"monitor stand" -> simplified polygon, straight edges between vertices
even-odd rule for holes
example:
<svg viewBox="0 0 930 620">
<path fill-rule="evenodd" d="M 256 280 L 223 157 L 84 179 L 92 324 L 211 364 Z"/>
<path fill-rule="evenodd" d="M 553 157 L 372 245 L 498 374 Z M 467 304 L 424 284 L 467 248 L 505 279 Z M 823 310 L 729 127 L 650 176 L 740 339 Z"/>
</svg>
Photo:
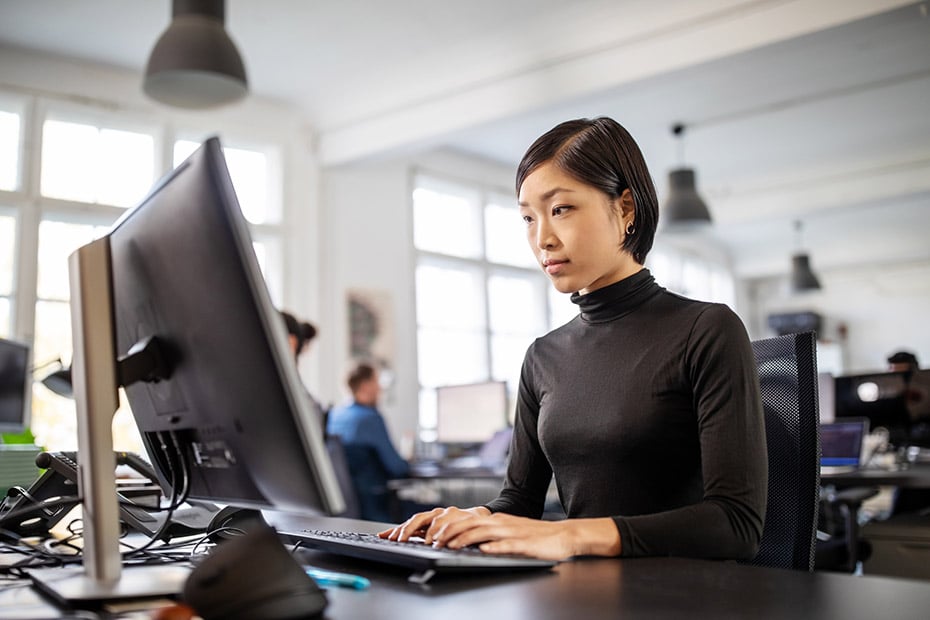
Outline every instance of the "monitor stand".
<svg viewBox="0 0 930 620">
<path fill-rule="evenodd" d="M 118 380 L 111 278 L 109 238 L 103 237 L 77 250 L 69 259 L 74 353 L 72 367 L 78 426 L 79 482 L 83 513 L 83 567 L 31 569 L 29 573 L 36 587 L 60 601 L 76 606 L 115 600 L 165 597 L 179 594 L 190 571 L 188 567 L 176 565 L 137 566 L 123 568 L 120 550 L 120 525 L 113 456 L 112 419 L 118 405 Z"/>
</svg>

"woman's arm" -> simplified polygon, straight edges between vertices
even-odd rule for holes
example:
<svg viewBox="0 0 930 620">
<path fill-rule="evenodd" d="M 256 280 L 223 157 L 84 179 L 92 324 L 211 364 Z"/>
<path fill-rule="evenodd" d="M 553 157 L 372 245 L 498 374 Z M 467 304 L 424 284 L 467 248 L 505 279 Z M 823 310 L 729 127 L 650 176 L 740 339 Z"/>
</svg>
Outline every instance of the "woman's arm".
<svg viewBox="0 0 930 620">
<path fill-rule="evenodd" d="M 697 318 L 690 335 L 684 362 L 692 386 L 698 425 L 704 493 L 702 502 L 657 514 L 614 518 L 622 538 L 624 556 L 670 555 L 713 558 L 751 559 L 757 551 L 765 515 L 768 477 L 764 419 L 758 385 L 757 367 L 745 328 L 739 318 L 724 305 L 711 305 Z"/>
</svg>

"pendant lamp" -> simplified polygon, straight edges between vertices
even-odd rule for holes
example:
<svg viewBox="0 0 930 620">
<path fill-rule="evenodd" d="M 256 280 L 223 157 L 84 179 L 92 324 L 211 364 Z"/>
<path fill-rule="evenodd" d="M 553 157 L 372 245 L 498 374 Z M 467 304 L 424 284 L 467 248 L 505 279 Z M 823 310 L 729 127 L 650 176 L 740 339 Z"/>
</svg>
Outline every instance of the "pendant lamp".
<svg viewBox="0 0 930 620">
<path fill-rule="evenodd" d="M 682 167 L 669 172 L 669 194 L 664 207 L 663 218 L 666 226 L 678 228 L 707 225 L 712 222 L 708 207 L 697 192 L 696 187 L 696 175 L 693 168 Z M 685 127 L 679 123 L 672 126 L 672 132 L 679 141 L 679 158 L 683 163 L 683 135 Z"/>
<path fill-rule="evenodd" d="M 797 253 L 792 256 L 791 285 L 792 290 L 796 292 L 801 292 L 821 289 L 821 285 L 818 278 L 811 269 L 809 255 L 801 250 L 801 239 L 802 225 L 800 221 L 795 221 L 794 225 L 797 232 L 798 248 Z"/>
<path fill-rule="evenodd" d="M 148 96 L 167 105 L 191 109 L 213 108 L 237 101 L 247 95 L 248 87 L 243 62 L 236 47 L 225 30 L 225 0 L 172 0 L 172 20 L 153 48 L 145 70 L 143 89 Z"/>
</svg>

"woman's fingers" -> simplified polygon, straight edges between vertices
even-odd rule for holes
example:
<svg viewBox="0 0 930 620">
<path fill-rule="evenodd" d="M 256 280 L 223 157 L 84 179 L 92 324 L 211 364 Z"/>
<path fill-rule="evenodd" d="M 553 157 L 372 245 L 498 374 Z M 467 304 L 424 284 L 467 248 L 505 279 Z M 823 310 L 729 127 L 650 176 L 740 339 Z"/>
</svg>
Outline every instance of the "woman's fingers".
<svg viewBox="0 0 930 620">
<path fill-rule="evenodd" d="M 443 508 L 436 508 L 432 510 L 415 514 L 406 521 L 392 528 L 378 533 L 381 538 L 397 541 L 405 541 L 419 533 L 429 526 L 435 517 L 442 513 Z"/>
</svg>

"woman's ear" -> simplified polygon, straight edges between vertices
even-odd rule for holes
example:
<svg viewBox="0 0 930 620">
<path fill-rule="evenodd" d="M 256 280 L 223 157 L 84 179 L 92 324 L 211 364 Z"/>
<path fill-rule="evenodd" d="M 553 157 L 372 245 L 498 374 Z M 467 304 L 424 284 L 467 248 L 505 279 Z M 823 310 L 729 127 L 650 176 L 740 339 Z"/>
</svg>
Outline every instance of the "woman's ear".
<svg viewBox="0 0 930 620">
<path fill-rule="evenodd" d="M 620 205 L 620 214 L 624 229 L 625 229 L 631 225 L 635 226 L 635 203 L 631 192 L 629 188 L 624 190 L 619 199 Z"/>
</svg>

